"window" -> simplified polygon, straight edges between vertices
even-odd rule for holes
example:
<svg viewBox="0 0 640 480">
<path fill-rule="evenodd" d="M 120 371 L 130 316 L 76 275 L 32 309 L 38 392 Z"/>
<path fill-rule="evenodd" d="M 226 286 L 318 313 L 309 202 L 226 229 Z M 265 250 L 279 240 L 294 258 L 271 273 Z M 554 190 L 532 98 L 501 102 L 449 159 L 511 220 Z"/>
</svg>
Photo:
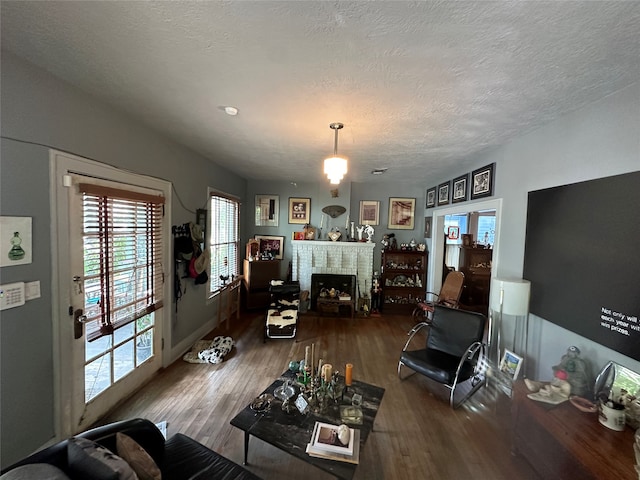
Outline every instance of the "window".
<svg viewBox="0 0 640 480">
<path fill-rule="evenodd" d="M 446 215 L 444 224 L 446 229 L 444 231 L 446 240 L 446 244 L 452 244 L 459 245 L 462 243 L 460 234 L 457 239 L 451 239 L 447 237 L 448 229 L 450 227 L 459 227 L 459 234 L 467 233 L 468 227 L 468 214 L 456 214 L 452 215 Z"/>
<path fill-rule="evenodd" d="M 209 218 L 210 232 L 208 237 L 211 256 L 210 294 L 214 294 L 226 283 L 239 273 L 239 209 L 240 205 L 238 200 L 218 192 L 210 192 L 210 214 Z"/>
<path fill-rule="evenodd" d="M 162 266 L 162 219 L 164 211 L 164 196 L 130 191 L 94 184 L 80 183 L 78 187 L 82 197 L 83 210 L 84 288 L 87 342 L 94 341 L 134 322 L 146 335 L 152 336 L 153 312 L 162 307 L 164 274 Z"/>
<path fill-rule="evenodd" d="M 478 217 L 477 242 L 482 245 L 488 245 L 486 244 L 494 245 L 495 241 L 495 228 L 496 220 L 494 212 L 490 213 L 485 213 L 481 212 Z"/>
<path fill-rule="evenodd" d="M 78 176 L 78 197 L 82 210 L 80 230 L 81 234 L 83 277 L 77 279 L 77 288 L 83 299 L 86 331 L 84 346 L 84 382 L 85 402 L 88 402 L 111 387 L 115 382 L 129 375 L 140 365 L 152 359 L 154 355 L 154 339 L 157 331 L 156 313 L 163 305 L 164 272 L 163 267 L 163 235 L 164 197 L 156 190 L 135 191 L 120 189 L 121 185 L 101 180 L 97 183 L 82 183 L 83 177 Z"/>
</svg>

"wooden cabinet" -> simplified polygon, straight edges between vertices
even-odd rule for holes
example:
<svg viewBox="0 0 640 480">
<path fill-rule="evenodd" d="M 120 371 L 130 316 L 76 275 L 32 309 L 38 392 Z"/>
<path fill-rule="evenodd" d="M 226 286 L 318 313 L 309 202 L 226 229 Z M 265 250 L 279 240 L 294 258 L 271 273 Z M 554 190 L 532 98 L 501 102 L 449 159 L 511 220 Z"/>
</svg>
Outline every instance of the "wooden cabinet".
<svg viewBox="0 0 640 480">
<path fill-rule="evenodd" d="M 461 296 L 460 303 L 466 307 L 473 307 L 468 309 L 481 312 L 486 315 L 488 313 L 490 282 L 493 250 L 480 248 L 461 247 L 459 265 L 459 269 L 465 276 L 463 291 Z"/>
<path fill-rule="evenodd" d="M 556 406 L 534 401 L 527 397 L 528 390 L 521 380 L 514 384 L 513 411 L 513 431 L 514 453 L 524 456 L 542 478 L 551 480 L 572 478 L 585 480 L 596 479 L 635 479 L 633 445 L 634 441 L 633 432 L 628 426 L 621 432 L 611 430 L 600 424 L 596 413 L 584 413 L 578 410 L 568 401 Z"/>
<path fill-rule="evenodd" d="M 245 305 L 247 309 L 265 308 L 269 306 L 270 298 L 269 288 L 271 280 L 281 279 L 280 266 L 280 260 L 256 260 L 250 261 L 245 258 L 243 269 L 243 281 L 245 297 Z"/>
<path fill-rule="evenodd" d="M 393 250 L 393 251 L 382 251 L 381 269 L 382 305 L 382 311 L 390 313 L 409 313 L 414 309 L 417 302 L 424 300 L 426 285 L 427 258 L 426 252 Z"/>
</svg>

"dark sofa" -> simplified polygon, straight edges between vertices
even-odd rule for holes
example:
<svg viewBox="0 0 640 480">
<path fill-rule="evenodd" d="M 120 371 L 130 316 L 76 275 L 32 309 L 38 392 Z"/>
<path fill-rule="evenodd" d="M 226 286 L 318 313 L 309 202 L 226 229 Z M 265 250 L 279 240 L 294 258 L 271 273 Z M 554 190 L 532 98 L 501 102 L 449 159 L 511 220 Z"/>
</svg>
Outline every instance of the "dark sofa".
<svg viewBox="0 0 640 480">
<path fill-rule="evenodd" d="M 121 432 L 135 440 L 153 459 L 161 471 L 163 480 L 183 479 L 260 480 L 257 476 L 235 463 L 185 435 L 178 433 L 166 440 L 154 423 L 145 419 L 138 418 L 114 423 L 92 429 L 76 435 L 96 442 L 113 452 L 116 452 L 116 433 Z M 67 451 L 69 440 L 65 440 L 35 453 L 0 472 L 3 474 L 23 465 L 39 463 L 53 464 L 69 475 Z"/>
</svg>

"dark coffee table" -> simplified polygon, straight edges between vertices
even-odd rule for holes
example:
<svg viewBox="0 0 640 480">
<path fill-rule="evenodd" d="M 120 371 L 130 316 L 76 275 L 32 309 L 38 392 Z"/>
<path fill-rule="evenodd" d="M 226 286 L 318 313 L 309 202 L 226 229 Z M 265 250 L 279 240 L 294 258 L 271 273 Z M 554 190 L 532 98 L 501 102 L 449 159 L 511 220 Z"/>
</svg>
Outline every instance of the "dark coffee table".
<svg viewBox="0 0 640 480">
<path fill-rule="evenodd" d="M 296 411 L 287 414 L 281 409 L 282 402 L 276 399 L 266 413 L 257 413 L 248 405 L 231 420 L 232 425 L 244 431 L 244 463 L 247 464 L 249 441 L 251 435 L 331 474 L 340 479 L 351 480 L 358 465 L 349 463 L 312 457 L 305 452 L 316 421 L 324 422 L 338 425 L 342 423 L 340 415 L 339 405 L 331 405 L 325 414 L 308 413 L 304 415 Z M 362 424 L 349 426 L 360 431 L 360 450 L 362 451 L 369 434 L 373 429 L 374 422 L 385 391 L 383 388 L 353 380 L 353 385 L 346 390 L 342 404 L 350 405 L 352 396 L 357 393 L 363 396 L 362 408 L 363 414 Z M 261 393 L 271 393 L 287 379 L 296 379 L 292 372 L 287 371 Z"/>
</svg>

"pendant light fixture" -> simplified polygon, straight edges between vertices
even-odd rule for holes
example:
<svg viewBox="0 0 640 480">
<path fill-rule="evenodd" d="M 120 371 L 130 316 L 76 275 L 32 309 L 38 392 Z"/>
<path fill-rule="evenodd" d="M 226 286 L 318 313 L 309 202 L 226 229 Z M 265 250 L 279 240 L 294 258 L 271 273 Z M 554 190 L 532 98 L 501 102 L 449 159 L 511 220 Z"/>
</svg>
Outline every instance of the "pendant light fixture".
<svg viewBox="0 0 640 480">
<path fill-rule="evenodd" d="M 327 176 L 331 184 L 339 184 L 341 180 L 347 172 L 347 158 L 339 157 L 337 153 L 338 143 L 338 131 L 345 126 L 341 123 L 332 123 L 328 126 L 335 131 L 334 149 L 334 153 L 333 157 L 327 158 L 324 161 L 324 172 Z"/>
</svg>

